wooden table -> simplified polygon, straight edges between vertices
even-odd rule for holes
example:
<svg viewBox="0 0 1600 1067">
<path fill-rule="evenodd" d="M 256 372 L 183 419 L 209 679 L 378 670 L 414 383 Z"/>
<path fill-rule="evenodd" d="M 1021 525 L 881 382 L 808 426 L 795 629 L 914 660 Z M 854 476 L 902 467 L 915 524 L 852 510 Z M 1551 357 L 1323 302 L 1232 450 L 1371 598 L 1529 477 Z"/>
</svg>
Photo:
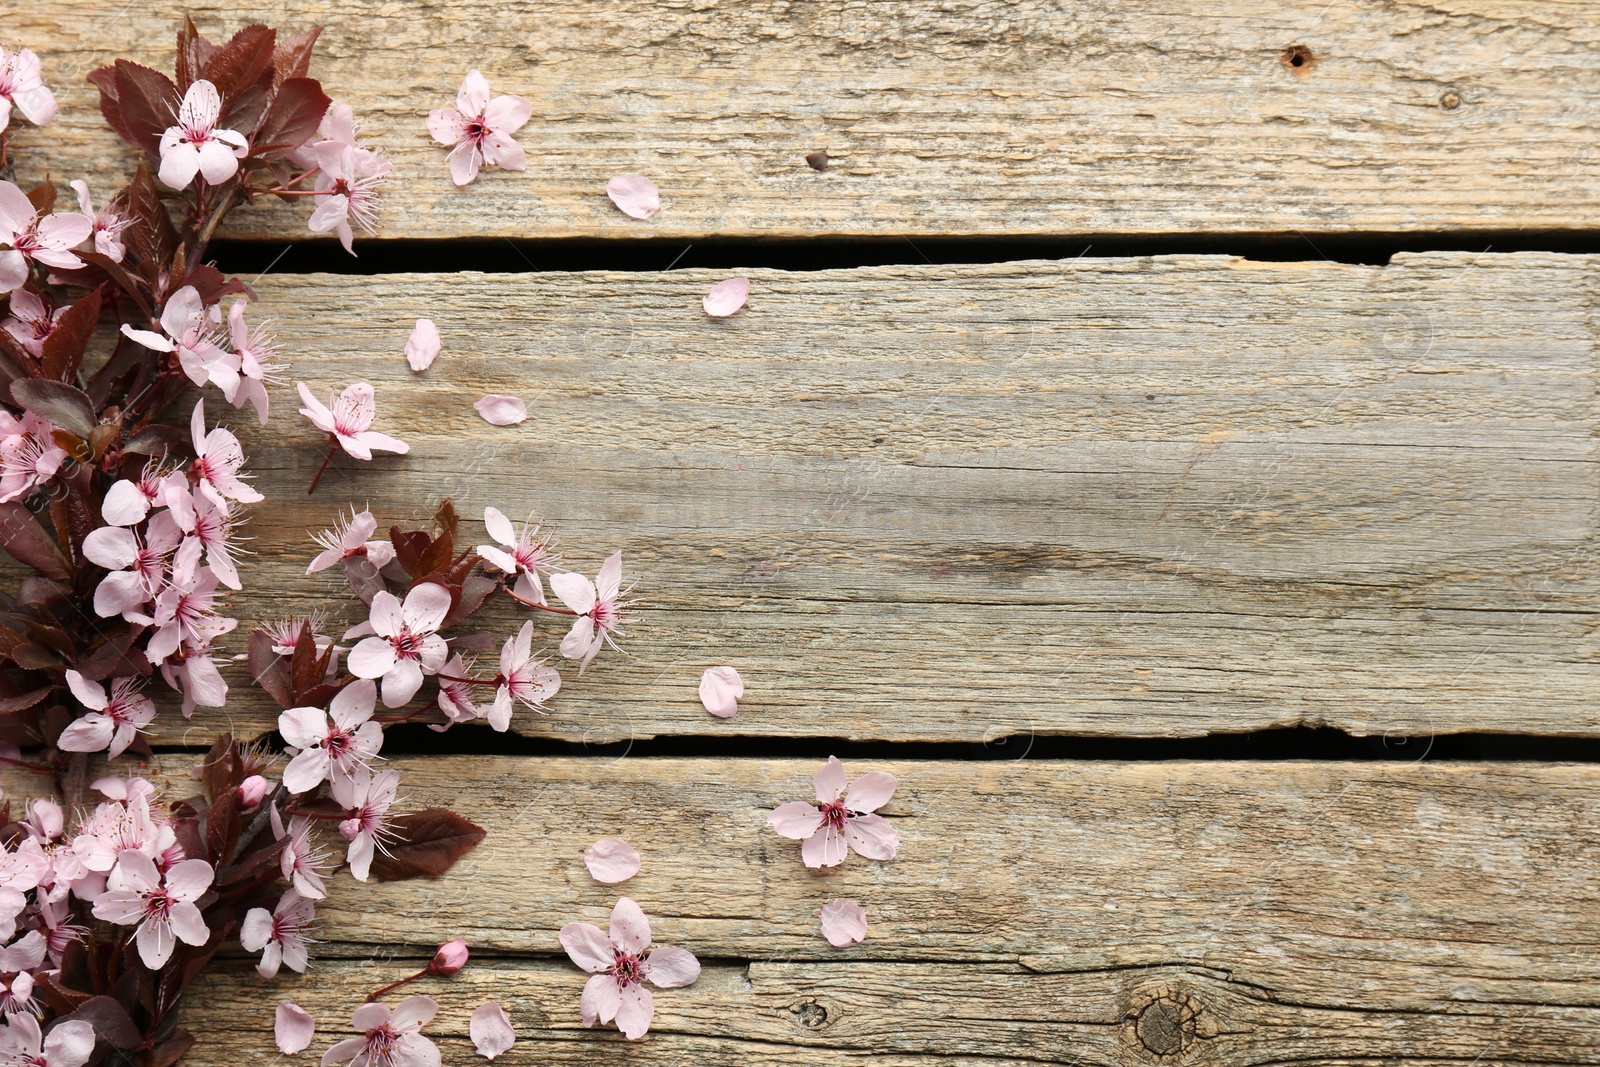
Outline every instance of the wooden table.
<svg viewBox="0 0 1600 1067">
<path fill-rule="evenodd" d="M 302 379 L 323 393 L 359 378 L 377 386 L 381 425 L 413 443 L 409 457 L 340 465 L 309 502 L 302 489 L 320 456 L 282 388 L 271 428 L 241 428 L 267 502 L 254 508 L 246 620 L 323 606 L 354 616 L 332 582 L 303 577 L 314 531 L 352 502 L 388 521 L 424 519 L 447 494 L 463 515 L 537 513 L 558 529 L 580 571 L 620 547 L 642 608 L 626 650 L 567 680 L 548 717 L 517 716 L 518 736 L 391 732 L 412 806 L 451 803 L 491 832 L 446 879 L 362 889 L 340 876 L 312 974 L 263 984 L 240 960 L 188 1006 L 198 1067 L 272 1057 L 271 1007 L 293 998 L 334 1033 L 363 995 L 458 935 L 476 954 L 459 976 L 429 983 L 447 1064 L 477 1063 L 465 1034 L 471 1007 L 499 998 L 519 1028 L 505 1063 L 1143 1065 L 1600 1064 L 1600 633 L 1594 233 L 1600 230 L 1600 20 L 1593 5 L 1539 0 L 1307 5 L 1265 0 L 1166 11 L 1131 2 L 417 3 L 296 3 L 287 22 L 325 25 L 316 72 L 397 162 L 381 235 L 347 265 L 287 207 L 238 214 L 233 255 L 285 262 L 253 282 Z M 56 65 L 61 119 L 16 137 L 18 161 L 109 189 L 129 168 L 78 75 L 116 55 L 168 64 L 177 7 L 24 1 L 5 29 Z M 555 942 L 563 922 L 601 919 L 620 890 L 643 903 L 662 942 L 690 947 L 707 965 L 697 986 L 661 995 L 645 1041 L 580 1027 L 577 972 Z M 813 872 L 763 822 L 830 753 L 898 775 L 899 859 Z M 527 169 L 455 190 L 421 123 L 472 66 L 535 103 Z M 1404 754 L 1457 735 L 1518 735 L 1465 747 L 1496 760 L 1085 760 L 1080 751 L 1203 757 L 1202 736 L 1328 726 Z M 277 710 L 240 678 L 227 710 L 163 719 L 160 772 L 176 777 L 217 730 L 270 738 Z M 736 318 L 708 320 L 699 297 L 731 270 L 661 269 L 688 245 L 733 238 L 753 295 Z M 393 268 L 562 257 L 560 238 L 593 238 L 607 271 L 395 274 Z M 599 836 L 623 836 L 645 854 L 643 873 L 617 889 L 590 880 L 580 854 Z M 735 664 L 750 688 L 737 719 L 712 720 L 695 699 L 701 669 Z M 656 179 L 667 206 L 648 223 L 622 217 L 602 189 L 624 170 Z M 760 267 L 778 239 L 888 241 L 827 247 L 844 269 L 788 271 Z M 867 906 L 870 938 L 844 951 L 818 936 L 817 908 L 841 895 Z M 201 1 L 190 8 L 206 32 L 285 18 L 281 3 Z M 400 354 L 418 316 L 439 322 L 445 353 L 425 376 L 412 376 Z M 515 428 L 488 427 L 469 405 L 486 391 L 525 396 L 534 418 Z M 981 238 L 981 262 L 931 264 L 921 245 Z M 1088 245 L 1081 259 L 1038 260 L 1024 237 Z M 1262 249 L 1282 262 L 1168 251 Z"/>
</svg>

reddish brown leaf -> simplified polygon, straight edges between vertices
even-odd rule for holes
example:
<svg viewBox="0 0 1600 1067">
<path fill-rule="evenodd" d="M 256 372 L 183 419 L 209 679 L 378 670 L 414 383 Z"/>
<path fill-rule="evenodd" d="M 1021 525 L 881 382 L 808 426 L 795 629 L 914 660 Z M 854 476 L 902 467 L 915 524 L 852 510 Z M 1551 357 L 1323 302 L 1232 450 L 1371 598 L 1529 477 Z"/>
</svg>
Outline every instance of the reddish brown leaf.
<svg viewBox="0 0 1600 1067">
<path fill-rule="evenodd" d="M 250 635 L 247 642 L 248 664 L 254 681 L 285 709 L 297 706 L 287 664 L 273 649 L 271 635 L 256 629 Z"/>
<path fill-rule="evenodd" d="M 9 714 L 34 707 L 56 688 L 48 685 L 14 697 L 0 697 L 0 714 Z"/>
<path fill-rule="evenodd" d="M 176 78 L 178 93 L 185 93 L 193 82 L 201 77 L 205 66 L 205 60 L 201 57 L 200 42 L 201 38 L 192 18 L 186 15 L 177 35 Z"/>
<path fill-rule="evenodd" d="M 38 214 L 50 214 L 56 204 L 57 192 L 53 184 L 47 182 L 29 190 L 26 196 Z"/>
<path fill-rule="evenodd" d="M 43 577 L 60 580 L 69 580 L 71 571 L 55 539 L 21 503 L 13 501 L 0 504 L 0 545 L 17 561 L 32 568 Z"/>
<path fill-rule="evenodd" d="M 371 871 L 381 879 L 391 881 L 422 877 L 436 877 L 444 873 L 485 837 L 485 831 L 461 816 L 447 809 L 434 808 L 421 811 L 394 819 L 390 827 L 398 836 L 398 841 L 389 845 L 389 854 L 378 853 L 374 858 Z"/>
<path fill-rule="evenodd" d="M 115 64 L 116 99 L 123 127 L 117 131 L 132 146 L 142 150 L 154 159 L 158 154 L 161 135 L 174 122 L 174 111 L 179 101 L 177 88 L 168 76 L 150 68 L 119 59 Z"/>
<path fill-rule="evenodd" d="M 12 382 L 11 397 L 14 402 L 41 416 L 81 438 L 86 438 L 98 422 L 94 406 L 88 395 L 76 387 L 63 382 L 42 378 L 30 378 Z"/>
<path fill-rule="evenodd" d="M 317 80 L 308 78 L 293 78 L 283 82 L 263 119 L 252 148 L 252 157 L 267 160 L 281 157 L 296 149 L 316 134 L 320 121 L 332 102 Z"/>
<path fill-rule="evenodd" d="M 177 245 L 178 235 L 166 211 L 148 167 L 141 162 L 132 181 L 125 191 L 130 226 L 124 231 L 129 246 L 143 259 L 154 264 L 166 264 L 172 257 Z"/>
<path fill-rule="evenodd" d="M 275 88 L 290 79 L 305 78 L 308 74 L 314 46 L 322 28 L 314 27 L 309 30 L 280 40 L 274 50 L 273 59 Z"/>
<path fill-rule="evenodd" d="M 101 291 L 97 287 L 63 311 L 56 320 L 52 331 L 43 342 L 41 368 L 44 376 L 70 383 L 75 377 L 94 330 L 98 322 L 101 308 Z"/>
</svg>

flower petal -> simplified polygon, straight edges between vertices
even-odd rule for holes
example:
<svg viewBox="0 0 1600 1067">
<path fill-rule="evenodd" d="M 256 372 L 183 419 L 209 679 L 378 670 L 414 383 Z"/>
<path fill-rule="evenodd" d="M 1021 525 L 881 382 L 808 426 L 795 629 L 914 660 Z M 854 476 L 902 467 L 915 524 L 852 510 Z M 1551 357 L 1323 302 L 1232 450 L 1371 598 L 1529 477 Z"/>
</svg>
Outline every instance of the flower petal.
<svg viewBox="0 0 1600 1067">
<path fill-rule="evenodd" d="M 481 1005 L 473 1011 L 469 1025 L 469 1034 L 478 1053 L 487 1059 L 492 1060 L 512 1047 L 515 1042 L 515 1032 L 503 1008 L 496 1002 L 490 1001 Z"/>
<path fill-rule="evenodd" d="M 610 924 L 610 940 L 626 952 L 640 953 L 650 945 L 651 933 L 649 921 L 638 904 L 630 898 L 622 897 L 613 908 Z"/>
<path fill-rule="evenodd" d="M 781 805 L 770 813 L 768 819 L 769 825 L 783 837 L 798 840 L 810 838 L 823 823 L 823 813 L 811 803 L 795 801 Z"/>
<path fill-rule="evenodd" d="M 844 861 L 848 853 L 844 835 L 830 826 L 824 825 L 819 832 L 808 838 L 802 843 L 802 859 L 807 867 L 818 868 L 837 866 Z"/>
<path fill-rule="evenodd" d="M 863 941 L 867 934 L 866 912 L 855 901 L 841 898 L 828 901 L 821 910 L 820 919 L 823 935 L 830 944 L 836 947 L 843 947 Z"/>
<path fill-rule="evenodd" d="M 641 175 L 628 173 L 615 176 L 607 183 L 606 192 L 615 205 L 626 214 L 637 219 L 649 219 L 661 209 L 659 190 L 653 181 Z"/>
<path fill-rule="evenodd" d="M 441 349 L 441 339 L 437 326 L 432 320 L 424 318 L 417 320 L 406 346 L 405 355 L 411 370 L 419 373 L 427 369 L 435 360 Z"/>
<path fill-rule="evenodd" d="M 609 974 L 598 973 L 592 975 L 585 984 L 580 999 L 580 1008 L 584 1025 L 591 1028 L 597 1022 L 609 1022 L 614 1018 L 621 1004 L 621 991 L 616 978 Z"/>
<path fill-rule="evenodd" d="M 731 316 L 744 306 L 749 295 L 750 283 L 749 278 L 735 277 L 717 283 L 705 295 L 702 302 L 704 310 L 707 315 L 718 318 Z"/>
<path fill-rule="evenodd" d="M 892 775 L 885 772 L 874 771 L 861 776 L 851 783 L 845 795 L 846 806 L 853 811 L 865 813 L 875 811 L 891 799 L 897 785 L 897 779 Z"/>
<path fill-rule="evenodd" d="M 675 947 L 658 947 L 651 952 L 646 960 L 648 981 L 661 988 L 673 988 L 691 985 L 699 978 L 701 967 L 696 957 L 686 949 Z"/>
<path fill-rule="evenodd" d="M 595 880 L 607 884 L 615 884 L 626 880 L 637 874 L 641 866 L 641 857 L 637 851 L 620 839 L 606 838 L 597 841 L 585 854 L 584 863 Z"/>
<path fill-rule="evenodd" d="M 636 1040 L 647 1032 L 653 1017 L 653 996 L 643 984 L 636 984 L 621 990 L 622 1001 L 616 1015 L 617 1026 L 628 1040 Z"/>
<path fill-rule="evenodd" d="M 815 796 L 817 801 L 824 804 L 837 800 L 844 794 L 846 782 L 842 765 L 837 757 L 831 756 L 814 776 Z"/>
<path fill-rule="evenodd" d="M 854 816 L 846 821 L 844 835 L 849 847 L 866 858 L 877 860 L 890 860 L 894 858 L 897 846 L 897 833 L 883 817 L 873 814 Z"/>
<path fill-rule="evenodd" d="M 526 420 L 527 414 L 525 402 L 517 397 L 498 394 L 489 394 L 474 403 L 474 407 L 485 421 L 493 425 L 500 426 L 516 425 Z"/>
<path fill-rule="evenodd" d="M 699 699 L 710 714 L 720 718 L 731 718 L 737 713 L 739 700 L 744 696 L 743 682 L 736 669 L 730 666 L 713 666 L 704 671 L 699 687 Z"/>
<path fill-rule="evenodd" d="M 294 1003 L 285 1001 L 276 1007 L 274 1032 L 276 1044 L 284 1055 L 294 1055 L 309 1047 L 315 1032 L 315 1022 L 311 1015 Z"/>
<path fill-rule="evenodd" d="M 558 940 L 574 963 L 590 972 L 603 971 L 610 967 L 614 959 L 611 943 L 605 932 L 592 924 L 577 922 L 564 925 L 559 932 Z"/>
</svg>

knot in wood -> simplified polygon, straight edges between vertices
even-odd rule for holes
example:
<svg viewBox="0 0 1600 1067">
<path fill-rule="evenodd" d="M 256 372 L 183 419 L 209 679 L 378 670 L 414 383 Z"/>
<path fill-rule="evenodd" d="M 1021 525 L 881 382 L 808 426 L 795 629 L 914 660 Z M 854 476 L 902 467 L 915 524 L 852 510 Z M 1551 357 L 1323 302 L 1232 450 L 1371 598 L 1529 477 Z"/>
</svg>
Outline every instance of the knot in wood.
<svg viewBox="0 0 1600 1067">
<path fill-rule="evenodd" d="M 1134 1036 L 1142 1049 L 1156 1059 L 1169 1059 L 1180 1055 L 1193 1044 L 1197 1036 L 1198 1007 L 1188 995 L 1173 991 L 1164 991 L 1149 997 L 1143 1005 L 1131 1012 Z"/>
<path fill-rule="evenodd" d="M 815 1030 L 821 1029 L 828 1024 L 829 1014 L 825 1007 L 813 1000 L 805 1000 L 791 1006 L 788 1010 L 798 1025 L 806 1029 Z"/>
</svg>

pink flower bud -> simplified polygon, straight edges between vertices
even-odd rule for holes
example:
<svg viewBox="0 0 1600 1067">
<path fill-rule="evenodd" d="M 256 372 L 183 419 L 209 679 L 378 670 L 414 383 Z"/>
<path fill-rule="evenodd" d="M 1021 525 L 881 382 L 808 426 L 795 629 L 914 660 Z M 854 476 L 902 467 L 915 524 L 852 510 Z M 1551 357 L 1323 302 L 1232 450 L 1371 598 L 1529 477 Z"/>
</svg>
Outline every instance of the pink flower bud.
<svg viewBox="0 0 1600 1067">
<path fill-rule="evenodd" d="M 447 976 L 459 971 L 468 962 L 469 954 L 466 942 L 461 939 L 455 939 L 440 946 L 427 969 L 431 974 Z"/>
<path fill-rule="evenodd" d="M 242 806 L 246 808 L 253 808 L 259 806 L 266 796 L 269 790 L 269 783 L 263 776 L 253 775 L 242 782 L 238 788 L 238 797 Z"/>
</svg>

